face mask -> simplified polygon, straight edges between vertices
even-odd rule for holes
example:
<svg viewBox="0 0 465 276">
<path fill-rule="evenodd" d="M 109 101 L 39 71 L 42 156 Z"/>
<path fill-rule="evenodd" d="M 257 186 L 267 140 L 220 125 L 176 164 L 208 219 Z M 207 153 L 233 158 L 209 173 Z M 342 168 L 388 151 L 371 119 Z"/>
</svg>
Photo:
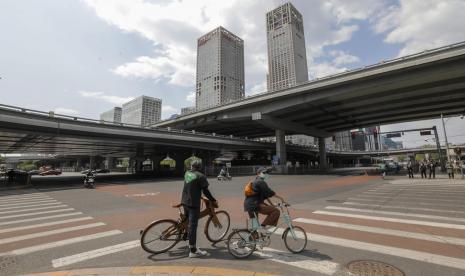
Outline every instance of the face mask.
<svg viewBox="0 0 465 276">
<path fill-rule="evenodd" d="M 264 173 L 260 173 L 259 176 L 261 178 L 264 180 L 267 180 L 269 177 L 269 175 Z"/>
</svg>

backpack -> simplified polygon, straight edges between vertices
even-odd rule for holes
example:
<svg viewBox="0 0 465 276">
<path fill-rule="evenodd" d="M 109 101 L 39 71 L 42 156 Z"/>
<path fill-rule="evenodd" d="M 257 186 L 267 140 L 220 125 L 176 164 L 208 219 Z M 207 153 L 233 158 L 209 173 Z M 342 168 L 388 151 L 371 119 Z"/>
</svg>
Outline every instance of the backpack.
<svg viewBox="0 0 465 276">
<path fill-rule="evenodd" d="M 249 182 L 245 185 L 244 190 L 244 194 L 247 198 L 248 197 L 254 196 L 258 194 L 257 192 L 253 190 L 253 182 Z"/>
</svg>

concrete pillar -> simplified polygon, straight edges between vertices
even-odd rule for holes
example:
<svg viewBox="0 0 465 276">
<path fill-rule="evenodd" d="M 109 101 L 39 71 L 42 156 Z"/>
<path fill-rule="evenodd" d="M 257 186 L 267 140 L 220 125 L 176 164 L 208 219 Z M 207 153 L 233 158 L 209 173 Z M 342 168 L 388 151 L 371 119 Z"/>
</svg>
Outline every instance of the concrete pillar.
<svg viewBox="0 0 465 276">
<path fill-rule="evenodd" d="M 143 163 L 145 159 L 144 154 L 144 145 L 142 144 L 137 144 L 136 153 L 135 159 L 134 157 L 135 163 L 134 168 L 136 173 L 142 171 L 142 163 Z"/>
<path fill-rule="evenodd" d="M 319 137 L 318 142 L 319 140 L 319 166 L 321 171 L 326 171 L 327 169 L 327 160 L 326 155 L 325 140 L 323 137 Z"/>
<path fill-rule="evenodd" d="M 115 168 L 115 158 L 113 157 L 106 157 L 105 162 L 104 160 L 105 169 L 111 170 Z"/>
<path fill-rule="evenodd" d="M 95 165 L 96 165 L 95 156 L 90 156 L 89 161 L 89 169 L 94 169 Z"/>
<path fill-rule="evenodd" d="M 275 129 L 276 141 L 276 155 L 278 156 L 279 160 L 279 165 L 286 165 L 287 163 L 286 147 L 285 140 L 285 131 L 283 130 L 277 129 L 276 131 Z"/>
<path fill-rule="evenodd" d="M 76 159 L 75 168 L 75 172 L 79 172 L 81 169 L 81 164 L 82 160 L 79 158 Z"/>
</svg>

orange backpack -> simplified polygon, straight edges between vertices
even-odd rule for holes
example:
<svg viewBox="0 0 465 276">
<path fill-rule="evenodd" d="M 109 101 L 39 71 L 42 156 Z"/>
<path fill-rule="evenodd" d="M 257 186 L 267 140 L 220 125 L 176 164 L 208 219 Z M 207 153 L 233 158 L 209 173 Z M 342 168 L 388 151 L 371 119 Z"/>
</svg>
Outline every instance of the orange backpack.
<svg viewBox="0 0 465 276">
<path fill-rule="evenodd" d="M 249 182 L 245 185 L 244 190 L 244 195 L 247 197 L 253 196 L 257 194 L 258 193 L 253 190 L 253 182 Z"/>
</svg>

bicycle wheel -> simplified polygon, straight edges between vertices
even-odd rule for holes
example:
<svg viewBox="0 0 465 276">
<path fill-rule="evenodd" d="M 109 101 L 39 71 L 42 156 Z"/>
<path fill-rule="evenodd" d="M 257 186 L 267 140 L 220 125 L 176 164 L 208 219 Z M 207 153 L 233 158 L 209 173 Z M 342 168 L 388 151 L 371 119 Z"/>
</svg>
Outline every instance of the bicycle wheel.
<svg viewBox="0 0 465 276">
<path fill-rule="evenodd" d="M 162 219 L 164 220 L 159 220 L 152 223 L 142 232 L 141 239 L 141 245 L 144 250 L 150 253 L 155 254 L 164 253 L 172 248 L 180 241 L 181 237 L 180 228 L 179 230 L 178 224 L 175 220 L 167 219 Z"/>
<path fill-rule="evenodd" d="M 215 211 L 216 217 L 216 218 L 212 216 L 209 217 L 206 223 L 205 228 L 205 233 L 208 240 L 213 243 L 220 241 L 224 238 L 229 230 L 230 224 L 230 218 L 229 214 L 225 211 L 217 211 L 216 213 Z"/>
<path fill-rule="evenodd" d="M 306 247 L 307 243 L 307 236 L 305 231 L 302 227 L 298 226 L 293 226 L 292 229 L 288 227 L 283 234 L 283 237 L 285 245 L 288 250 L 293 253 L 299 253 L 303 251 Z M 293 230 L 295 236 L 291 235 Z"/>
<path fill-rule="evenodd" d="M 227 245 L 229 253 L 236 258 L 241 259 L 249 257 L 255 250 L 256 246 L 256 242 L 251 232 L 247 229 L 240 229 L 232 232 L 229 236 L 227 241 Z"/>
</svg>

